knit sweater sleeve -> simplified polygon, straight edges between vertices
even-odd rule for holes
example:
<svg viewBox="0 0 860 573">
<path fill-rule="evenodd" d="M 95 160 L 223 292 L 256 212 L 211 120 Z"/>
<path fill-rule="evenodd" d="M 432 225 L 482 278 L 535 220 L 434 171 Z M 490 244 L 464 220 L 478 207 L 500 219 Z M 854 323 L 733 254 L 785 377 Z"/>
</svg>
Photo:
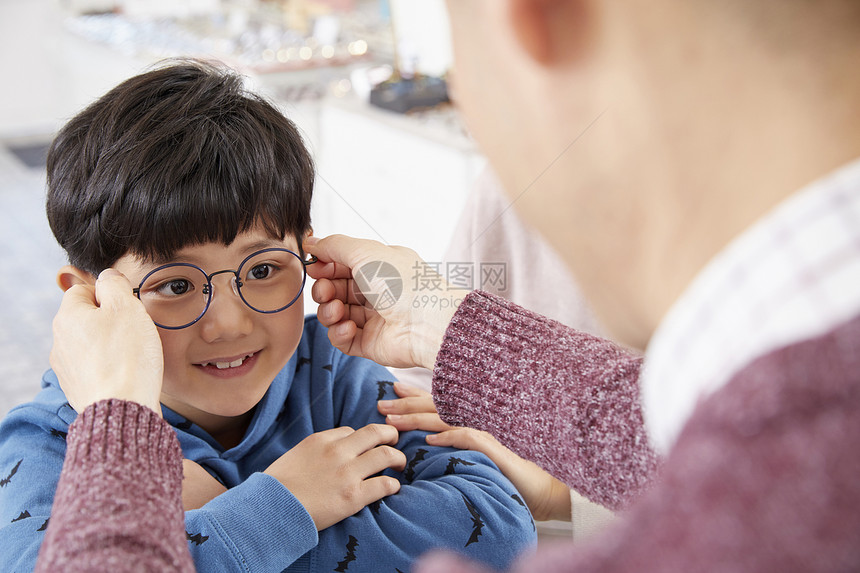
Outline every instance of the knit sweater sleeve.
<svg viewBox="0 0 860 573">
<path fill-rule="evenodd" d="M 135 403 L 118 400 L 104 400 L 90 406 L 70 426 L 67 438 L 67 451 L 46 536 L 39 554 L 36 571 L 128 571 L 133 570 L 194 571 L 185 538 L 183 510 L 181 500 L 182 456 L 178 441 L 172 428 L 151 410 Z"/>
<path fill-rule="evenodd" d="M 611 342 L 576 330 L 531 312 L 501 298 L 480 290 L 465 297 L 447 330 L 436 361 L 433 383 L 434 400 L 443 419 L 450 424 L 487 430 L 517 454 L 536 463 L 591 500 L 615 510 L 626 506 L 642 492 L 653 478 L 659 460 L 648 444 L 639 399 L 638 375 L 643 359 Z"/>
</svg>

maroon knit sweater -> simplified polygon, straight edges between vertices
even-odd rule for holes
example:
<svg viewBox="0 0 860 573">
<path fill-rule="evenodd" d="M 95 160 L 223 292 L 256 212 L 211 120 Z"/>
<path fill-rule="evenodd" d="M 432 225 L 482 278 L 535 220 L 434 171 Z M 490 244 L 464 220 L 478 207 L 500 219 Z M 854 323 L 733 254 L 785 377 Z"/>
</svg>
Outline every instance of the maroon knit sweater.
<svg viewBox="0 0 860 573">
<path fill-rule="evenodd" d="M 135 403 L 117 400 L 104 400 L 88 407 L 70 426 L 67 438 L 67 451 L 45 540 L 40 550 L 36 572 L 54 572 L 195 571 L 184 534 L 184 513 L 181 501 L 182 455 L 174 430 L 150 409 Z"/>
<path fill-rule="evenodd" d="M 636 381 L 640 360 L 610 343 L 572 330 L 486 293 L 474 292 L 464 300 L 446 334 L 434 371 L 434 398 L 445 421 L 489 431 L 517 453 L 536 462 L 591 499 L 622 510 L 623 518 L 588 545 L 549 547 L 521 559 L 514 571 L 567 572 L 801 572 L 860 571 L 860 316 L 825 335 L 786 347 L 755 360 L 720 390 L 700 403 L 656 476 L 657 459 L 646 443 Z M 451 556 L 433 556 L 419 564 L 420 573 L 460 573 L 483 570 Z"/>
</svg>

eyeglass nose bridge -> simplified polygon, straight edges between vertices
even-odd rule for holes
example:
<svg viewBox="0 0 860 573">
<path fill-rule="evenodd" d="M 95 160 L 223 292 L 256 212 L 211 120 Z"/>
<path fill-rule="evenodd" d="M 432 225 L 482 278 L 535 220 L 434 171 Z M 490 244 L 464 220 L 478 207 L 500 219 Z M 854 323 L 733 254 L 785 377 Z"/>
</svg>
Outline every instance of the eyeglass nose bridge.
<svg viewBox="0 0 860 573">
<path fill-rule="evenodd" d="M 233 292 L 233 293 L 244 301 L 244 298 L 240 295 L 240 290 L 243 285 L 243 283 L 239 275 L 239 270 L 232 270 L 226 269 L 224 270 L 216 271 L 211 274 L 206 276 L 207 284 L 203 286 L 202 293 L 208 297 L 211 297 L 214 288 L 212 285 L 212 278 L 217 275 L 222 274 L 232 274 L 233 276 L 230 282 Z"/>
</svg>

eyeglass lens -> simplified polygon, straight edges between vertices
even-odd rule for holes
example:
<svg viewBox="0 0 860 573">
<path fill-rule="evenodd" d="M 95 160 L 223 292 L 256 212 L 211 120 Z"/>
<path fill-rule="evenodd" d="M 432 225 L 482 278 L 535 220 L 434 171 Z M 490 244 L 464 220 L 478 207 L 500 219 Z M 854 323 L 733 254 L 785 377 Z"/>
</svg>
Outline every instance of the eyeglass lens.
<svg viewBox="0 0 860 573">
<path fill-rule="evenodd" d="M 160 267 L 148 275 L 141 284 L 138 295 L 153 321 L 160 326 L 174 329 L 189 326 L 198 320 L 207 310 L 213 295 L 208 276 L 198 267 L 183 263 L 175 263 Z M 245 304 L 257 312 L 272 313 L 283 310 L 291 305 L 301 293 L 305 278 L 304 264 L 298 255 L 287 250 L 275 249 L 260 251 L 253 254 L 243 261 L 238 270 L 238 280 L 231 276 L 230 281 L 236 280 L 235 287 Z M 214 273 L 212 283 L 220 273 Z"/>
</svg>

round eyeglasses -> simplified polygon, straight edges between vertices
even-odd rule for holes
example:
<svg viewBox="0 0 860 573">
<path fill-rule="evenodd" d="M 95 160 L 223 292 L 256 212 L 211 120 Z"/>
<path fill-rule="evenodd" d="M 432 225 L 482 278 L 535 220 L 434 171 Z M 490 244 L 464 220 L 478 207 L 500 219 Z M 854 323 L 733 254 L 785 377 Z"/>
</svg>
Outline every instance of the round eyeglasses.
<svg viewBox="0 0 860 573">
<path fill-rule="evenodd" d="M 189 263 L 171 263 L 163 265 L 149 272 L 133 292 L 141 301 L 155 324 L 163 329 L 176 330 L 191 326 L 201 319 L 211 304 L 214 292 L 212 282 L 214 276 L 227 273 L 233 275 L 231 282 L 233 290 L 250 309 L 263 314 L 272 314 L 285 310 L 295 303 L 302 293 L 307 277 L 306 266 L 317 261 L 315 257 L 305 260 L 295 253 L 284 248 L 267 248 L 253 253 L 242 261 L 237 270 L 220 270 L 207 275 L 201 268 Z"/>
</svg>

